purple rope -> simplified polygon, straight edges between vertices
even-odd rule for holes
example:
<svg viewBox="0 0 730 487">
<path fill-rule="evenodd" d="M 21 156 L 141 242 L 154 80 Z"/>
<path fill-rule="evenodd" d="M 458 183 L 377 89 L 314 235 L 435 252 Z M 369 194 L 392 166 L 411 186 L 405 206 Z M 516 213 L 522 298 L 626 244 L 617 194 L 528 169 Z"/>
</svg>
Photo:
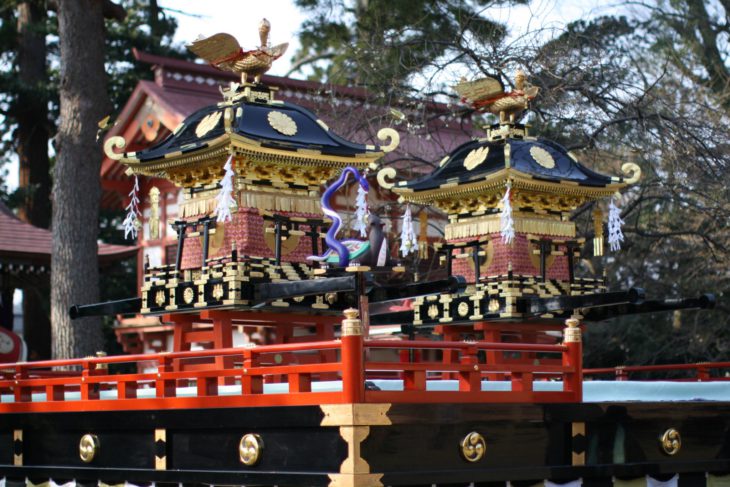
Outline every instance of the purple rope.
<svg viewBox="0 0 730 487">
<path fill-rule="evenodd" d="M 342 220 L 338 213 L 330 206 L 330 200 L 333 195 L 346 181 L 349 174 L 353 175 L 360 185 L 365 191 L 369 191 L 369 186 L 365 177 L 358 172 L 354 167 L 348 166 L 342 172 L 338 179 L 326 189 L 321 199 L 321 203 L 324 214 L 330 217 L 333 222 L 325 237 L 325 241 L 339 256 L 339 267 L 346 267 L 349 263 L 350 256 L 349 251 L 345 245 L 339 240 L 336 237 L 342 225 Z"/>
</svg>

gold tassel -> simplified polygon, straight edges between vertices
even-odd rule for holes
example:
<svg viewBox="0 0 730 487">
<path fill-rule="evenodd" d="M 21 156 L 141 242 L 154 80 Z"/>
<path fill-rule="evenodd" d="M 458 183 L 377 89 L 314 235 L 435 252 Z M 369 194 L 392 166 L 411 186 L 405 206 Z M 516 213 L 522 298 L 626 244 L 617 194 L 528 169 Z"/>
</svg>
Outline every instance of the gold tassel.
<svg viewBox="0 0 730 487">
<path fill-rule="evenodd" d="M 150 189 L 149 194 L 150 202 L 151 206 L 151 210 L 149 222 L 149 233 L 151 241 L 159 238 L 159 224 L 160 226 L 159 212 L 160 192 L 157 187 L 154 186 Z"/>
<path fill-rule="evenodd" d="M 594 238 L 593 240 L 594 256 L 604 256 L 603 243 L 604 238 L 603 227 L 603 212 L 597 204 L 593 211 L 594 227 Z"/>
<path fill-rule="evenodd" d="M 418 248 L 419 259 L 426 259 L 428 256 L 428 241 L 427 237 L 428 233 L 428 215 L 425 208 L 420 211 L 419 217 L 419 250 Z"/>
</svg>

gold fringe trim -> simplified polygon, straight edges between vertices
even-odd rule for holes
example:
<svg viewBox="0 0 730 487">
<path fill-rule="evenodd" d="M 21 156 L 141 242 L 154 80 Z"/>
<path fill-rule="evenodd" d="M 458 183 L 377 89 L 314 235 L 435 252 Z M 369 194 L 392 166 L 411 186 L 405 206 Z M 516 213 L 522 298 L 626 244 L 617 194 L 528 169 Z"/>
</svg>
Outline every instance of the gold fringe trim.
<svg viewBox="0 0 730 487">
<path fill-rule="evenodd" d="M 471 219 L 465 221 L 447 224 L 445 228 L 445 236 L 446 240 L 450 240 L 499 233 L 501 228 L 500 215 L 490 215 L 488 216 Z M 575 222 L 570 222 L 532 218 L 527 218 L 515 217 L 514 220 L 515 231 L 519 233 L 529 233 L 574 238 L 576 235 Z"/>
<path fill-rule="evenodd" d="M 243 207 L 256 208 L 260 210 L 265 210 L 291 212 L 297 212 L 315 214 L 321 214 L 321 209 L 319 198 L 311 197 L 283 196 L 279 194 L 270 194 L 262 193 L 241 191 L 236 199 L 239 207 Z M 204 198 L 197 198 L 180 203 L 180 217 L 185 218 L 211 214 L 215 211 L 216 205 L 216 198 L 215 196 Z"/>
</svg>

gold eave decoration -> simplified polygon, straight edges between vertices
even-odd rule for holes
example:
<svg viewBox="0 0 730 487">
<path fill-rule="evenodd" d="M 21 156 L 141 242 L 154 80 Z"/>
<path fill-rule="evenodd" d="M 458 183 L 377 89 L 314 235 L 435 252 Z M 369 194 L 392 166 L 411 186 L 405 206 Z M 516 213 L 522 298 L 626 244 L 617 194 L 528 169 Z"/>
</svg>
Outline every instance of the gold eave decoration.
<svg viewBox="0 0 730 487">
<path fill-rule="evenodd" d="M 555 162 L 553 158 L 550 153 L 546 150 L 540 147 L 536 146 L 532 146 L 529 151 L 531 156 L 536 163 L 545 168 L 550 169 L 555 168 Z"/>
<path fill-rule="evenodd" d="M 278 132 L 284 135 L 291 136 L 295 135 L 297 132 L 297 126 L 294 120 L 283 112 L 276 111 L 272 111 L 267 114 L 267 119 L 271 127 Z"/>
<path fill-rule="evenodd" d="M 195 133 L 198 138 L 202 138 L 214 128 L 218 123 L 222 115 L 223 111 L 216 111 L 216 112 L 206 115 L 198 124 L 195 129 Z"/>
<path fill-rule="evenodd" d="M 123 149 L 126 143 L 122 137 L 111 137 L 104 145 L 107 156 L 128 166 L 128 173 L 157 177 L 165 177 L 182 186 L 191 186 L 203 181 L 215 179 L 220 171 L 223 163 L 231 152 L 246 159 L 249 164 L 268 164 L 279 167 L 301 167 L 326 169 L 328 173 L 324 179 L 332 177 L 331 172 L 349 166 L 354 166 L 363 169 L 374 163 L 384 155 L 384 151 L 365 152 L 352 157 L 328 155 L 324 155 L 318 150 L 302 150 L 292 151 L 262 147 L 260 142 L 239 135 L 226 133 L 207 142 L 206 146 L 187 153 L 177 151 L 166 154 L 164 158 L 144 162 L 135 157 L 133 153 L 118 153 L 114 150 Z"/>
<path fill-rule="evenodd" d="M 494 191 L 503 192 L 507 180 L 512 180 L 512 190 L 523 190 L 561 195 L 578 196 L 583 196 L 589 199 L 598 199 L 610 196 L 628 184 L 621 182 L 612 183 L 602 187 L 588 186 L 582 186 L 575 182 L 567 181 L 553 182 L 535 179 L 530 175 L 510 168 L 491 173 L 481 180 L 461 184 L 455 183 L 447 183 L 437 188 L 421 191 L 414 191 L 408 188 L 395 186 L 391 189 L 401 196 L 403 200 L 420 204 L 437 202 L 441 200 L 478 194 L 487 194 Z"/>
<path fill-rule="evenodd" d="M 473 149 L 466 157 L 464 160 L 464 168 L 470 171 L 482 164 L 486 159 L 488 155 L 489 151 L 489 147 L 485 146 Z"/>
</svg>

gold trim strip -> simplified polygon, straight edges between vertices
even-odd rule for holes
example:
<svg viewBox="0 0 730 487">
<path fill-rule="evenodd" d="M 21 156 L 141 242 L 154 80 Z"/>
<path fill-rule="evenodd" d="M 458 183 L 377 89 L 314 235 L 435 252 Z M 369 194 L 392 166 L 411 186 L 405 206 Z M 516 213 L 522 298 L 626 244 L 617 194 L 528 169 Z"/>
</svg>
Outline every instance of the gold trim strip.
<svg viewBox="0 0 730 487">
<path fill-rule="evenodd" d="M 155 454 L 155 470 L 167 470 L 167 464 L 166 460 L 167 458 L 166 453 L 163 457 L 159 457 Z M 166 436 L 166 429 L 155 429 L 154 434 L 154 440 L 155 444 L 159 441 L 165 442 L 165 448 L 167 443 Z"/>
<path fill-rule="evenodd" d="M 499 233 L 501 228 L 500 216 L 499 214 L 470 219 L 459 222 L 447 224 L 445 228 L 445 239 L 450 240 Z M 570 221 L 565 222 L 561 221 L 533 218 L 525 218 L 515 217 L 514 220 L 515 231 L 519 233 L 531 233 L 535 234 L 575 238 L 576 234 L 575 223 Z"/>
<path fill-rule="evenodd" d="M 19 455 L 14 453 L 13 456 L 13 466 L 23 466 L 23 459 L 22 446 L 21 447 L 21 452 Z M 19 441 L 22 445 L 23 441 L 23 429 L 17 429 L 13 431 L 13 442 Z"/>
<path fill-rule="evenodd" d="M 587 443 L 586 434 L 586 428 L 584 422 L 572 422 L 572 438 L 581 435 L 584 437 L 584 442 Z M 585 465 L 585 455 L 586 457 L 585 450 L 580 453 L 572 452 L 572 466 L 580 466 Z"/>
</svg>

